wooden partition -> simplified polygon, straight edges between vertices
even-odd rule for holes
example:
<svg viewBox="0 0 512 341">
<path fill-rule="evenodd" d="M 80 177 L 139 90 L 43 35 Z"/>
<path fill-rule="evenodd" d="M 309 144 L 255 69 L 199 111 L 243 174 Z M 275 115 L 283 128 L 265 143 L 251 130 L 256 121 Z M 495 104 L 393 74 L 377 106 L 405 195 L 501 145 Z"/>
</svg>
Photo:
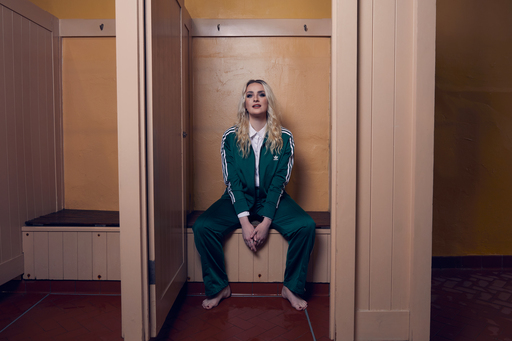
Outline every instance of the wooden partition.
<svg viewBox="0 0 512 341">
<path fill-rule="evenodd" d="M 333 128 L 333 224 L 332 236 L 333 242 L 332 316 L 333 328 L 331 336 L 338 340 L 429 340 L 431 234 L 432 208 L 435 32 L 435 0 L 402 1 L 394 0 L 340 0 L 333 3 Z"/>
<path fill-rule="evenodd" d="M 2 138 L 0 142 L 0 284 L 5 282 L 23 273 L 23 262 L 21 228 L 25 221 L 57 210 L 62 208 L 62 170 L 61 145 L 62 137 L 60 103 L 59 61 L 54 57 L 59 55 L 58 20 L 27 1 L 0 0 L 0 59 L 3 63 L 0 67 L 0 126 Z"/>
</svg>

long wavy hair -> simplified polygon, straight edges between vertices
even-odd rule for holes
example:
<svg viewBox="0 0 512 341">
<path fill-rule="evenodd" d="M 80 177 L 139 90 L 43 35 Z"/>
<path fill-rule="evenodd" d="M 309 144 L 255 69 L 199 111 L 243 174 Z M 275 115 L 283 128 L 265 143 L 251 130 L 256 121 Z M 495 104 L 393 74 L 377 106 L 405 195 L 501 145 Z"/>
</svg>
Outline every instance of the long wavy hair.
<svg viewBox="0 0 512 341">
<path fill-rule="evenodd" d="M 267 138 L 265 146 L 272 154 L 279 154 L 283 146 L 283 142 L 281 134 L 281 123 L 275 97 L 271 88 L 264 80 L 250 80 L 244 85 L 242 94 L 239 100 L 236 127 L 236 136 L 237 144 L 242 155 L 245 159 L 249 155 L 250 151 L 249 120 L 249 114 L 245 107 L 245 103 L 247 88 L 250 84 L 257 83 L 261 84 L 263 86 L 268 102 L 268 106 L 266 115 L 267 117 L 266 134 Z"/>
</svg>

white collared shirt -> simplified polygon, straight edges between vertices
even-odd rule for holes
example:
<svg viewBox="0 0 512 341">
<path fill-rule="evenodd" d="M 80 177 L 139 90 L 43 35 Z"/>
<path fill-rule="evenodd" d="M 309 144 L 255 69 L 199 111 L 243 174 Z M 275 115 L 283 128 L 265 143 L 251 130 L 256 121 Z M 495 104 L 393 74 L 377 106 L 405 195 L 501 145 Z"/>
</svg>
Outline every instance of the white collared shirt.
<svg viewBox="0 0 512 341">
<path fill-rule="evenodd" d="M 261 149 L 264 140 L 266 129 L 266 123 L 265 125 L 260 131 L 256 131 L 250 124 L 249 131 L 249 135 L 251 140 L 251 144 L 255 155 L 255 183 L 256 187 L 259 187 L 259 161 Z"/>
<path fill-rule="evenodd" d="M 251 145 L 253 149 L 255 156 L 255 183 L 256 187 L 259 187 L 259 164 L 260 154 L 264 139 L 266 131 L 266 124 L 260 131 L 256 131 L 249 123 L 249 136 L 251 141 Z M 245 216 L 249 216 L 249 211 L 244 211 L 237 215 L 240 218 Z"/>
</svg>

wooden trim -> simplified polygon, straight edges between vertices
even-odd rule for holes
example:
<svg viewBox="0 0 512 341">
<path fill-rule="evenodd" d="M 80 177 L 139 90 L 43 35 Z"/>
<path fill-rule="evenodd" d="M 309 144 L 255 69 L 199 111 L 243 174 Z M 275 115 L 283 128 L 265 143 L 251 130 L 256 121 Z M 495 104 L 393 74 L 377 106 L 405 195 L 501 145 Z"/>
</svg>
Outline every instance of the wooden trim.
<svg viewBox="0 0 512 341">
<path fill-rule="evenodd" d="M 116 24 L 115 19 L 59 19 L 60 35 L 62 37 L 116 37 Z"/>
<path fill-rule="evenodd" d="M 97 226 L 99 227 L 93 226 L 52 226 L 22 226 L 21 231 L 24 232 L 118 232 L 119 234 L 120 230 L 119 227 L 105 227 Z"/>
<path fill-rule="evenodd" d="M 182 13 L 182 21 L 183 25 L 185 25 L 189 31 L 190 35 L 189 36 L 191 39 L 192 35 L 192 19 L 188 11 L 185 6 L 184 8 L 182 5 L 181 9 Z"/>
<path fill-rule="evenodd" d="M 116 0 L 116 29 L 117 91 L 118 122 L 120 222 L 121 230 L 120 236 L 121 274 L 122 332 L 125 341 L 137 341 L 149 339 L 148 328 L 148 288 L 146 219 L 145 156 L 143 151 L 145 142 L 144 130 L 145 99 L 144 92 L 144 1 L 140 0 L 128 2 L 121 0 Z"/>
<path fill-rule="evenodd" d="M 356 314 L 356 334 L 358 340 L 409 340 L 409 311 L 358 311 Z"/>
<path fill-rule="evenodd" d="M 356 244 L 356 212 L 357 146 L 357 88 L 358 80 L 357 76 L 358 62 L 358 0 L 333 0 L 332 5 L 332 44 L 331 117 L 332 123 L 331 140 L 331 248 L 330 337 L 337 340 L 353 340 L 355 331 L 354 327 L 355 319 L 354 313 L 355 307 L 355 266 Z"/>
<path fill-rule="evenodd" d="M 17 13 L 43 27 L 49 31 L 54 32 L 56 28 L 58 22 L 58 18 L 40 8 L 34 4 L 27 0 L 0 0 L 0 5 L 2 5 Z"/>
<path fill-rule="evenodd" d="M 262 36 L 293 36 L 316 37 L 331 37 L 331 19 L 192 19 L 192 37 L 239 37 Z"/>
<path fill-rule="evenodd" d="M 410 330 L 410 340 L 429 340 L 430 326 L 430 308 L 432 237 L 432 212 L 433 178 L 434 101 L 435 86 L 435 36 L 436 0 L 414 0 L 413 18 L 414 22 L 413 57 L 413 116 L 412 135 L 413 139 L 412 152 L 413 157 L 412 172 L 412 207 L 411 222 L 412 230 L 411 253 L 411 274 L 410 309 L 411 313 Z"/>
<path fill-rule="evenodd" d="M 22 274 L 19 269 L 24 269 L 24 256 L 25 255 L 21 254 L 0 264 L 0 285 L 5 283 Z"/>
</svg>

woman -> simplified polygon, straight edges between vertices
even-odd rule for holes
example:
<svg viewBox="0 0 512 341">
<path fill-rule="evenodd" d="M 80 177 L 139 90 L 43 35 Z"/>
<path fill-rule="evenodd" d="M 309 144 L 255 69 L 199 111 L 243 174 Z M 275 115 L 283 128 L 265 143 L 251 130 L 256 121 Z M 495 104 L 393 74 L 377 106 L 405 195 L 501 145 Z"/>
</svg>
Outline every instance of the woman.
<svg viewBox="0 0 512 341">
<path fill-rule="evenodd" d="M 231 292 L 224 264 L 223 239 L 235 229 L 241 227 L 244 241 L 248 248 L 254 252 L 266 241 L 270 226 L 280 232 L 289 243 L 282 296 L 290 301 L 291 305 L 298 310 L 304 310 L 308 304 L 299 296 L 304 293 L 308 265 L 315 238 L 315 224 L 311 217 L 283 190 L 290 178 L 294 157 L 294 142 L 291 132 L 282 127 L 277 113 L 273 92 L 266 82 L 259 80 L 250 80 L 244 87 L 239 104 L 237 123 L 226 131 L 222 137 L 221 152 L 223 176 L 227 188 L 221 198 L 199 217 L 193 227 L 196 247 L 200 255 L 207 298 L 203 302 L 202 306 L 206 309 L 210 309 L 218 305 L 221 300 L 230 296 Z M 255 227 L 251 224 L 249 218 L 262 221 Z"/>
</svg>

